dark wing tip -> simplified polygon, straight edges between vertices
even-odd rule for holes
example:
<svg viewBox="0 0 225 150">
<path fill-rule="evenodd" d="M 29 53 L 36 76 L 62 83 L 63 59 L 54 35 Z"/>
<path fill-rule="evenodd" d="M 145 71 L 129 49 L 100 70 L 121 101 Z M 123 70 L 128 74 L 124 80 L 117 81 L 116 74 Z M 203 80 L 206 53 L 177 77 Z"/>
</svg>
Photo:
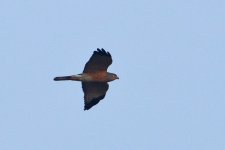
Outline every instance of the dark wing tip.
<svg viewBox="0 0 225 150">
<path fill-rule="evenodd" d="M 88 110 L 94 106 L 95 105 L 99 103 L 100 101 L 100 100 L 104 99 L 105 95 L 102 95 L 102 96 L 92 99 L 91 102 L 87 103 L 85 100 L 84 110 Z"/>
<path fill-rule="evenodd" d="M 107 53 L 102 47 L 101 49 L 97 48 L 97 51 L 94 51 L 94 54 L 97 54 L 103 56 L 107 56 L 111 57 L 111 55 L 108 51 Z"/>
<path fill-rule="evenodd" d="M 108 51 L 107 53 L 109 57 L 110 56 L 111 58 L 111 55 Z"/>
</svg>

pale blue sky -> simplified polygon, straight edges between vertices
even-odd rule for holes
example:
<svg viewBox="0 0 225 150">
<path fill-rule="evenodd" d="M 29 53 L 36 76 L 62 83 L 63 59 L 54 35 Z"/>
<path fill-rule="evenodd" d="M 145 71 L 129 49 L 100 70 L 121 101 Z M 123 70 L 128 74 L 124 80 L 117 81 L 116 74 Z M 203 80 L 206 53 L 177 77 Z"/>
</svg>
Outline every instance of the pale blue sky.
<svg viewBox="0 0 225 150">
<path fill-rule="evenodd" d="M 219 0 L 156 0 L 121 1 L 85 0 L 0 0 L 0 66 L 1 70 L 0 101 L 0 150 L 110 150 L 225 150 L 225 0 Z M 54 82 L 53 77 L 60 75 L 68 75 L 81 73 L 86 62 L 90 57 L 93 51 L 98 47 L 107 49 L 112 54 L 114 62 L 108 70 L 117 74 L 121 79 L 110 83 L 110 88 L 104 100 L 88 111 L 83 111 L 83 93 L 79 82 Z"/>
</svg>

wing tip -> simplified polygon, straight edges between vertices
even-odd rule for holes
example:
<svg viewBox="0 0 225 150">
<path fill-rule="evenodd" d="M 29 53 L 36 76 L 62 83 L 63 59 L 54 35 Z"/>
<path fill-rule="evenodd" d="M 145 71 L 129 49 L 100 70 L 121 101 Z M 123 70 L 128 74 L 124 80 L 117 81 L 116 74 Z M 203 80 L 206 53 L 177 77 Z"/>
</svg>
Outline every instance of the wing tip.
<svg viewBox="0 0 225 150">
<path fill-rule="evenodd" d="M 108 52 L 104 50 L 106 49 L 100 48 L 102 49 L 98 48 L 96 49 L 98 50 L 94 51 L 94 54 L 97 54 L 103 56 L 107 56 L 111 57 L 111 54 Z"/>
<path fill-rule="evenodd" d="M 91 109 L 92 107 L 96 105 L 103 99 L 104 99 L 105 95 L 103 95 L 96 98 L 93 98 L 90 103 L 87 103 L 85 100 L 84 107 L 84 111 Z"/>
</svg>

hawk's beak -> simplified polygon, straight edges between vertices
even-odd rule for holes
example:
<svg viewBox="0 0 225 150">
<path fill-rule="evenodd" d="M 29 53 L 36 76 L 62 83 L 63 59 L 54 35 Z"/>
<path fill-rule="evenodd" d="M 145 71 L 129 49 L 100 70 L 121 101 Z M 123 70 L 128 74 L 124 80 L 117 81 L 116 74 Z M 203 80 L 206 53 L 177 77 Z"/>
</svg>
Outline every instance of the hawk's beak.
<svg viewBox="0 0 225 150">
<path fill-rule="evenodd" d="M 116 78 L 117 79 L 119 79 L 118 75 Z"/>
</svg>

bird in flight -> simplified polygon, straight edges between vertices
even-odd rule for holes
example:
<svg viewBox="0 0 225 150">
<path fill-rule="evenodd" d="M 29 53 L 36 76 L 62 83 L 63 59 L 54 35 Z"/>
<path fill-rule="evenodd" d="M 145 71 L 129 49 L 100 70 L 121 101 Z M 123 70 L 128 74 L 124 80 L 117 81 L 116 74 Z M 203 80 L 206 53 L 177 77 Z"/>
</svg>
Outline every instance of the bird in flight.
<svg viewBox="0 0 225 150">
<path fill-rule="evenodd" d="M 104 49 L 99 49 L 98 47 L 97 51 L 94 51 L 91 57 L 84 67 L 83 73 L 75 75 L 55 77 L 54 80 L 57 81 L 69 80 L 74 81 L 81 81 L 84 94 L 84 110 L 88 110 L 95 105 L 99 103 L 100 100 L 104 99 L 104 98 L 109 87 L 108 82 L 112 81 L 119 78 L 116 74 L 108 72 L 107 73 L 107 69 L 112 63 L 112 58 L 110 53 L 105 51 Z"/>
</svg>

